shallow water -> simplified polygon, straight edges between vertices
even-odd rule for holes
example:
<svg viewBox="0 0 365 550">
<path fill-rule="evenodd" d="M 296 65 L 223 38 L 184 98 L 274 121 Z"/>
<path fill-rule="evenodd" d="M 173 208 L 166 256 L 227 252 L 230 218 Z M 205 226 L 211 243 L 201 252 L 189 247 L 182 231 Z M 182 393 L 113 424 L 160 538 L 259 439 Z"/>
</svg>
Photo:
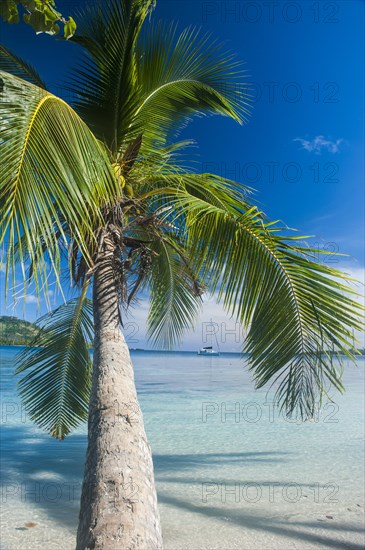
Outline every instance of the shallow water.
<svg viewBox="0 0 365 550">
<path fill-rule="evenodd" d="M 278 415 L 265 391 L 254 391 L 252 381 L 241 356 L 227 354 L 209 358 L 186 353 L 132 352 L 139 398 L 153 452 L 164 539 L 166 549 L 254 549 L 363 548 L 364 508 L 364 360 L 359 358 L 358 367 L 348 366 L 345 371 L 346 395 L 333 394 L 334 403 L 327 402 L 315 422 L 299 423 L 288 421 Z M 36 428 L 26 416 L 16 395 L 13 362 L 16 348 L 0 347 L 2 414 L 2 544 L 5 550 L 74 548 L 86 438 L 85 426 L 81 427 L 63 442 L 53 440 Z"/>
</svg>

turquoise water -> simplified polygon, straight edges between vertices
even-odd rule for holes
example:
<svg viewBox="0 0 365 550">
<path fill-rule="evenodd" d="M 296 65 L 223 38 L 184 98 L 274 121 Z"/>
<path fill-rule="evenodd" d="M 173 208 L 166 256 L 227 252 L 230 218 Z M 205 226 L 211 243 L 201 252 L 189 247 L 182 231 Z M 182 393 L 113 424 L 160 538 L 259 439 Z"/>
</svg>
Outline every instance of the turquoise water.
<svg viewBox="0 0 365 550">
<path fill-rule="evenodd" d="M 334 402 L 325 404 L 315 422 L 299 423 L 288 421 L 278 415 L 265 391 L 255 391 L 243 359 L 234 354 L 223 354 L 219 357 L 200 357 L 192 353 L 139 352 L 132 352 L 138 393 L 153 454 L 165 544 L 167 549 L 251 549 L 363 548 L 364 506 L 364 359 L 359 359 L 357 367 L 347 366 L 345 373 L 346 395 L 333 394 Z M 2 414 L 2 544 L 5 549 L 73 548 L 78 514 L 78 503 L 86 444 L 85 426 L 81 427 L 63 442 L 53 440 L 34 426 L 23 411 L 15 390 L 13 363 L 17 348 L 0 347 Z"/>
</svg>

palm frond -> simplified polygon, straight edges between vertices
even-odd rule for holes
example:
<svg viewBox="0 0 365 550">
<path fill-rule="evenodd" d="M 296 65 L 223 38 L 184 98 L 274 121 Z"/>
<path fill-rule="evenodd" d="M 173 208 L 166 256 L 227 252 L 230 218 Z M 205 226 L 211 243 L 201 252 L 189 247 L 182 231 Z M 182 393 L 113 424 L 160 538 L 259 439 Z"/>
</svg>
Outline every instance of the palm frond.
<svg viewBox="0 0 365 550">
<path fill-rule="evenodd" d="M 209 35 L 201 35 L 195 28 L 188 28 L 178 35 L 176 25 L 159 24 L 150 26 L 146 32 L 142 33 L 137 52 L 138 68 L 137 72 L 139 93 L 141 97 L 141 103 L 137 111 L 135 124 L 143 127 L 144 141 L 155 140 L 161 144 L 165 142 L 170 133 L 184 125 L 194 116 L 210 113 L 228 116 L 239 122 L 245 119 L 249 113 L 249 104 L 244 87 L 243 72 L 232 54 L 226 53 L 220 44 L 212 40 Z"/>
<path fill-rule="evenodd" d="M 46 85 L 34 67 L 13 53 L 3 45 L 0 45 L 0 70 L 11 74 L 18 77 L 39 87 L 45 90 L 47 89 Z"/>
<path fill-rule="evenodd" d="M 90 300 L 86 298 L 84 292 L 81 297 L 62 305 L 39 320 L 40 332 L 29 346 L 19 353 L 16 360 L 17 373 L 22 375 L 19 384 L 19 391 L 26 410 L 32 420 L 40 427 L 44 429 L 57 439 L 63 439 L 70 431 L 87 418 L 91 379 L 91 361 L 88 346 L 93 338 L 92 304 Z"/>
<path fill-rule="evenodd" d="M 201 306 L 200 288 L 192 270 L 184 257 L 185 252 L 178 244 L 176 237 L 171 243 L 168 237 L 164 239 L 156 239 L 149 246 L 154 252 L 149 280 L 150 296 L 150 309 L 148 319 L 148 335 L 156 345 L 169 349 L 176 344 L 180 343 L 181 338 L 185 330 L 192 327 Z"/>
<path fill-rule="evenodd" d="M 97 137 L 105 142 L 113 153 L 118 151 L 132 120 L 132 116 L 138 105 L 136 83 L 135 44 L 145 18 L 154 3 L 152 0 L 106 0 L 87 9 L 80 19 L 80 23 L 77 35 L 72 39 L 85 47 L 86 53 L 79 68 L 73 72 L 68 88 L 75 96 L 74 108 L 93 131 Z"/>
<path fill-rule="evenodd" d="M 160 189 L 165 204 L 170 204 L 169 217 L 174 211 L 175 223 L 186 235 L 186 242 L 192 261 L 192 268 L 208 285 L 212 292 L 216 292 L 228 312 L 249 329 L 245 349 L 250 355 L 249 363 L 258 387 L 274 381 L 278 384 L 276 399 L 290 415 L 296 411 L 304 418 L 313 416 L 317 404 L 330 384 L 341 391 L 341 368 L 331 352 L 333 348 L 352 359 L 353 329 L 362 330 L 364 309 L 356 300 L 358 296 L 345 274 L 314 261 L 314 255 L 321 252 L 309 248 L 304 238 L 288 235 L 284 228 L 267 220 L 257 207 L 248 208 L 247 202 L 240 203 L 233 195 L 216 189 L 209 178 L 205 180 L 207 190 L 204 194 L 199 187 L 193 186 L 189 174 L 187 186 L 181 175 L 179 188 Z"/>
<path fill-rule="evenodd" d="M 60 257 L 58 232 L 65 243 L 64 223 L 66 219 L 70 237 L 75 238 L 84 254 L 88 255 L 87 243 L 92 238 L 94 222 L 98 215 L 100 203 L 116 193 L 114 174 L 109 160 L 104 149 L 87 127 L 67 104 L 55 96 L 27 82 L 4 72 L 0 72 L 2 87 L 0 94 L 1 123 L 0 130 L 0 163 L 2 168 L 0 178 L 0 243 L 7 240 L 8 268 L 14 268 L 14 248 L 18 245 L 17 254 L 22 265 L 29 259 L 36 268 L 38 257 L 40 277 L 46 278 L 47 267 L 44 262 L 43 249 L 47 249 L 49 260 L 57 272 Z M 34 270 L 35 280 L 38 289 L 37 270 Z"/>
</svg>

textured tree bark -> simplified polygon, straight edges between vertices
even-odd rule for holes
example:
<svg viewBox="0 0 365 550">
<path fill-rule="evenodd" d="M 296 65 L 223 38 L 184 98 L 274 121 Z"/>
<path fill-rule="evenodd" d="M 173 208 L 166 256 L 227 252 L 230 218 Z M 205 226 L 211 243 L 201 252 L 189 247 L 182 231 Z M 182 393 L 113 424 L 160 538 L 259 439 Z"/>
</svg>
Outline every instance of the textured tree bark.
<svg viewBox="0 0 365 550">
<path fill-rule="evenodd" d="M 77 550 L 95 549 L 100 550 L 153 550 L 162 548 L 162 539 L 152 463 L 151 451 L 145 433 L 142 415 L 138 403 L 134 380 L 134 374 L 128 348 L 120 328 L 118 298 L 113 276 L 113 247 L 106 242 L 104 257 L 94 276 L 94 289 L 93 294 L 95 333 L 92 386 L 88 426 L 88 442 L 77 539 Z"/>
</svg>

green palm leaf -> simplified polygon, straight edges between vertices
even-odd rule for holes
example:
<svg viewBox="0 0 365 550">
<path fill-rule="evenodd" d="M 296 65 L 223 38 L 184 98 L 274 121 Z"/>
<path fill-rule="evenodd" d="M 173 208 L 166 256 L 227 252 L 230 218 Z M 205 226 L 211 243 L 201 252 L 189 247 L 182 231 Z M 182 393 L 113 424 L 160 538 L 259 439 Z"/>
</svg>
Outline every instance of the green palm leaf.
<svg viewBox="0 0 365 550">
<path fill-rule="evenodd" d="M 178 246 L 176 237 L 171 243 L 168 237 L 154 241 L 150 246 L 154 253 L 152 257 L 152 267 L 149 279 L 150 297 L 150 309 L 148 319 L 148 335 L 156 345 L 165 348 L 171 348 L 174 344 L 179 344 L 184 331 L 192 327 L 197 315 L 200 311 L 202 302 L 198 283 L 188 263 L 184 258 L 185 250 Z"/>
<path fill-rule="evenodd" d="M 237 184 L 209 174 L 175 174 L 156 175 L 155 188 L 146 193 L 146 198 L 156 200 L 156 204 L 163 208 L 165 221 L 180 229 L 180 239 L 185 238 L 193 272 L 198 274 L 223 303 L 227 311 L 249 329 L 244 350 L 250 353 L 249 363 L 258 387 L 274 381 L 277 401 L 290 415 L 297 411 L 302 418 L 313 416 L 317 404 L 330 385 L 342 391 L 342 366 L 332 353 L 333 349 L 353 360 L 353 329 L 363 330 L 363 307 L 356 301 L 357 295 L 345 274 L 314 261 L 314 257 L 321 252 L 309 248 L 304 237 L 293 236 L 275 223 L 267 221 L 263 213 L 248 202 L 249 189 L 243 195 Z"/>
<path fill-rule="evenodd" d="M 361 318 L 364 309 L 355 299 L 357 295 L 345 274 L 314 261 L 312 256 L 319 251 L 309 249 L 301 237 L 287 237 L 276 224 L 265 223 L 263 215 L 254 207 L 243 213 L 231 199 L 222 207 L 214 201 L 195 196 L 191 192 L 185 195 L 181 188 L 173 200 L 175 209 L 185 216 L 187 239 L 190 248 L 194 271 L 199 273 L 213 292 L 218 291 L 218 295 L 227 310 L 249 329 L 245 349 L 250 355 L 249 362 L 258 386 L 280 379 L 276 396 L 279 403 L 291 414 L 297 410 L 302 417 L 313 417 L 318 398 L 326 391 L 326 386 L 330 384 L 341 390 L 341 367 L 335 363 L 330 352 L 334 346 L 338 352 L 352 359 L 353 329 L 363 330 Z M 219 199 L 224 203 L 224 198 L 221 193 Z"/>
<path fill-rule="evenodd" d="M 207 35 L 201 36 L 195 29 L 187 29 L 177 36 L 176 26 L 155 25 L 142 32 L 142 26 L 153 2 L 137 0 L 126 0 L 104 3 L 88 10 L 81 19 L 77 35 L 73 40 L 84 46 L 87 52 L 79 69 L 73 73 L 68 89 L 75 95 L 75 109 L 101 140 L 105 141 L 114 156 L 121 152 L 139 135 L 143 135 L 143 151 L 154 141 L 163 144 L 172 130 L 180 128 L 188 122 L 193 115 L 212 113 L 228 116 L 238 121 L 244 120 L 249 112 L 249 106 L 239 65 L 232 55 L 223 53 L 221 45 L 213 41 Z"/>
<path fill-rule="evenodd" d="M 13 53 L 2 45 L 0 45 L 0 70 L 11 74 L 32 83 L 37 86 L 45 90 L 47 89 L 46 85 L 34 67 L 33 67 L 18 56 Z"/>
<path fill-rule="evenodd" d="M 38 323 L 41 329 L 38 335 L 30 345 L 18 354 L 16 362 L 17 373 L 22 375 L 19 384 L 19 391 L 27 412 L 32 420 L 39 426 L 44 429 L 57 439 L 62 439 L 81 422 L 87 419 L 91 379 L 91 361 L 88 346 L 93 337 L 92 305 L 83 292 L 81 297 L 62 305 L 54 311 L 40 319 Z"/>
<path fill-rule="evenodd" d="M 187 28 L 178 36 L 176 26 L 161 23 L 150 27 L 143 35 L 137 51 L 138 69 L 138 87 L 141 98 L 135 123 L 143 129 L 144 140 L 155 140 L 160 143 L 164 143 L 171 131 L 185 125 L 193 116 L 210 113 L 228 116 L 239 122 L 249 115 L 249 105 L 246 97 L 240 64 L 234 60 L 234 56 L 223 51 L 222 45 L 210 39 L 209 35 L 201 35 L 196 29 Z"/>
<path fill-rule="evenodd" d="M 75 94 L 75 109 L 92 129 L 97 137 L 105 142 L 113 153 L 117 152 L 125 138 L 131 123 L 133 114 L 138 107 L 138 99 L 136 84 L 135 44 L 146 16 L 154 4 L 153 0 L 108 0 L 91 7 L 81 16 L 77 35 L 73 40 L 83 46 L 87 51 L 78 70 L 73 72 L 69 87 L 70 91 Z"/>
<path fill-rule="evenodd" d="M 49 259 L 57 271 L 60 257 L 59 236 L 66 242 L 63 220 L 67 220 L 69 235 L 77 240 L 84 254 L 88 255 L 87 242 L 92 238 L 93 224 L 98 215 L 99 204 L 115 193 L 114 177 L 109 160 L 103 148 L 87 127 L 70 107 L 59 98 L 33 85 L 4 72 L 0 72 L 1 90 L 0 162 L 2 167 L 0 178 L 0 243 L 7 239 L 8 257 L 8 268 L 15 258 L 14 249 L 18 244 L 17 254 L 22 265 L 29 259 L 36 265 L 35 259 L 40 259 L 38 266 L 44 283 L 47 268 L 43 260 L 43 249 L 47 249 Z M 38 289 L 37 269 L 34 275 Z"/>
</svg>

